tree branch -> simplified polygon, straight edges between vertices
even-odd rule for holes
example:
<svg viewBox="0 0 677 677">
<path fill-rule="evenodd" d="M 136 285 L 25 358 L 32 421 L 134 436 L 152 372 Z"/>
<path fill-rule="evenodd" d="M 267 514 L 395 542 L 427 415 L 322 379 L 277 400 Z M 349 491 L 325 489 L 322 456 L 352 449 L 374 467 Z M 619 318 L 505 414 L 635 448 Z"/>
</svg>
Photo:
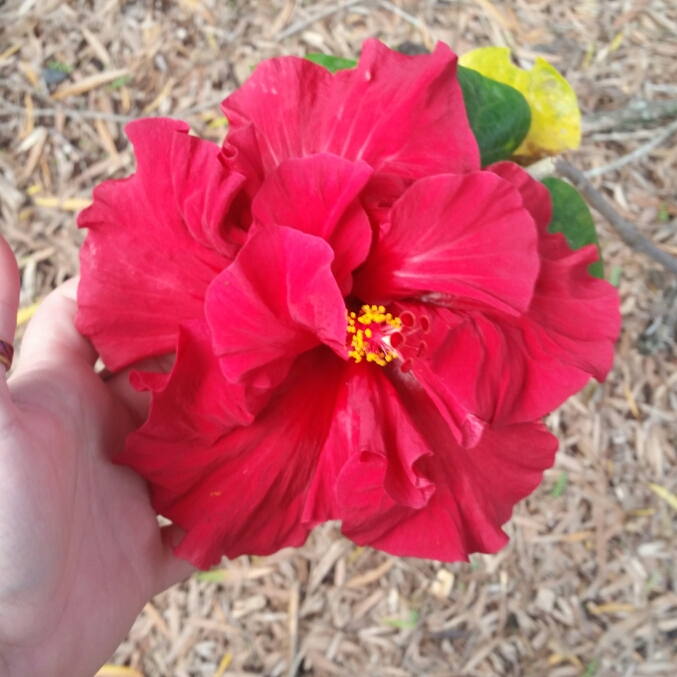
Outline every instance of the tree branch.
<svg viewBox="0 0 677 677">
<path fill-rule="evenodd" d="M 655 130 L 655 137 L 647 143 L 639 147 L 630 153 L 620 157 L 608 164 L 586 171 L 584 175 L 588 178 L 600 176 L 606 173 L 620 168 L 648 154 L 654 149 L 666 141 L 673 133 L 677 132 L 677 119 L 670 124 L 662 128 Z"/>
<path fill-rule="evenodd" d="M 659 122 L 662 120 L 677 117 L 677 99 L 649 101 L 636 101 L 619 110 L 599 112 L 584 117 L 582 121 L 582 130 L 584 134 L 608 130 L 616 130 L 629 127 L 638 126 Z"/>
<path fill-rule="evenodd" d="M 659 248 L 643 235 L 628 221 L 621 217 L 601 193 L 595 189 L 582 172 L 566 161 L 558 158 L 555 162 L 555 167 L 558 173 L 569 179 L 590 205 L 604 217 L 614 228 L 628 246 L 637 251 L 645 254 L 662 265 L 667 270 L 677 276 L 677 259 Z"/>
</svg>

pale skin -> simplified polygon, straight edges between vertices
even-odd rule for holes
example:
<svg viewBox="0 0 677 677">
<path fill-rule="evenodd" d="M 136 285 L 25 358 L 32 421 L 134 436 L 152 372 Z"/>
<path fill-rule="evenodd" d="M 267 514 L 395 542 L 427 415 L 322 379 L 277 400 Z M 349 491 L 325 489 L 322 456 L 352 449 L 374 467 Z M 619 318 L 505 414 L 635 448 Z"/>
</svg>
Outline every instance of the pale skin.
<svg viewBox="0 0 677 677">
<path fill-rule="evenodd" d="M 93 369 L 97 355 L 91 344 L 74 327 L 77 281 L 72 279 L 45 299 L 26 331 L 18 361 L 9 382 L 5 380 L 4 367 L 0 365 L 0 677 L 92 677 L 120 643 L 145 603 L 154 595 L 187 577 L 194 569 L 186 562 L 174 557 L 173 550 L 184 534 L 176 527 L 159 528 L 145 482 L 131 470 L 113 464 L 110 459 L 123 448 L 126 436 L 142 422 L 148 407 L 147 397 L 131 390 L 124 373 L 105 382 Z M 13 252 L 0 237 L 0 339 L 13 342 L 19 298 L 19 276 Z"/>
</svg>

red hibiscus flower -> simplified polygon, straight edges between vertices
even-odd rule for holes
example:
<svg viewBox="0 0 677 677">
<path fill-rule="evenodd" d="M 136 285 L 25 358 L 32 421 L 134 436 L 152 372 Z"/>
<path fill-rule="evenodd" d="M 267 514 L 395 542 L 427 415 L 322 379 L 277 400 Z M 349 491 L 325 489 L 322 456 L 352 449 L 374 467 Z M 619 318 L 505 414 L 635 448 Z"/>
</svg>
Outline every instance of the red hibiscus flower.
<svg viewBox="0 0 677 677">
<path fill-rule="evenodd" d="M 598 254 L 593 246 L 572 252 L 561 235 L 547 234 L 552 208 L 547 190 L 514 164 L 500 163 L 482 171 L 456 78 L 456 57 L 442 44 L 431 55 L 406 57 L 368 40 L 357 69 L 333 74 L 312 63 L 292 57 L 263 62 L 244 86 L 223 103 L 231 126 L 223 150 L 187 135 L 184 125 L 161 120 L 139 122 L 127 128 L 139 162 L 135 176 L 100 186 L 79 224 L 91 228 L 83 251 L 78 324 L 113 370 L 176 349 L 177 359 L 171 375 L 133 372 L 133 384 L 152 393 L 151 415 L 118 458 L 149 479 L 155 509 L 188 530 L 176 553 L 205 569 L 225 555 L 267 554 L 285 546 L 302 544 L 313 525 L 337 518 L 349 539 L 397 554 L 458 561 L 474 551 L 495 552 L 508 540 L 501 528 L 516 502 L 532 491 L 553 459 L 557 443 L 538 420 L 593 377 L 603 379 L 610 366 L 620 319 L 615 289 L 586 272 Z"/>
</svg>

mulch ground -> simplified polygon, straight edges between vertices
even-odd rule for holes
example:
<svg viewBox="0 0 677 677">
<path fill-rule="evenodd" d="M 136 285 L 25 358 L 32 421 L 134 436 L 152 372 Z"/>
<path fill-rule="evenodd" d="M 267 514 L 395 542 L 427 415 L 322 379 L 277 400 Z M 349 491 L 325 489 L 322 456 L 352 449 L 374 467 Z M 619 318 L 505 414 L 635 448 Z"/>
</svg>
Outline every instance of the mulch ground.
<svg viewBox="0 0 677 677">
<path fill-rule="evenodd" d="M 675 346 L 677 283 L 656 264 L 626 247 L 606 222 L 598 222 L 606 271 L 619 285 L 624 323 L 613 371 L 604 385 L 592 383 L 546 420 L 561 442 L 556 462 L 534 495 L 520 504 L 506 527 L 512 541 L 501 553 L 455 564 L 396 558 L 348 542 L 333 523 L 316 529 L 304 547 L 265 558 L 242 557 L 161 594 L 149 603 L 111 660 L 149 677 L 341 675 L 459 677 L 467 676 L 630 677 L 677 675 L 677 509 L 664 489 L 677 494 L 677 360 Z M 0 228 L 18 256 L 22 273 L 22 330 L 33 306 L 56 285 L 78 272 L 78 249 L 84 238 L 74 221 L 97 181 L 131 174 L 135 161 L 122 129 L 125 121 L 148 115 L 170 115 L 186 119 L 198 134 L 219 142 L 227 132 L 217 104 L 245 80 L 256 63 L 267 57 L 320 51 L 355 58 L 365 37 L 376 36 L 395 48 L 406 40 L 429 48 L 442 39 L 459 53 L 481 45 L 510 45 L 518 63 L 528 68 L 539 54 L 556 66 L 574 86 L 588 123 L 596 113 L 626 110 L 636 101 L 677 100 L 677 9 L 671 0 L 508 0 L 297 2 L 293 0 L 244 1 L 0 0 Z M 677 254 L 677 134 L 638 158 L 593 180 L 617 210 L 668 253 Z M 603 166 L 651 141 L 670 119 L 587 127 L 582 146 L 568 158 L 582 170 Z"/>
</svg>

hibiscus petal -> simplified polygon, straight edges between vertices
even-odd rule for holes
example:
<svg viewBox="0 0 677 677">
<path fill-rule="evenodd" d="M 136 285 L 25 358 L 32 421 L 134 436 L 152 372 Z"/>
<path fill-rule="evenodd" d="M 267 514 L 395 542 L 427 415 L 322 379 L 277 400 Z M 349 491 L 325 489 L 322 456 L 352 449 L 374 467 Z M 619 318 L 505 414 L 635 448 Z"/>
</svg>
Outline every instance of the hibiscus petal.
<svg viewBox="0 0 677 677">
<path fill-rule="evenodd" d="M 114 371 L 148 357 L 175 351 L 179 323 L 203 316 L 204 297 L 209 283 L 231 260 L 196 239 L 194 234 L 203 231 L 201 209 L 210 216 L 203 222 L 217 223 L 219 208 L 225 208 L 239 184 L 215 158 L 219 148 L 206 141 L 198 141 L 182 153 L 182 161 L 195 159 L 193 173 L 187 176 L 174 165 L 173 146 L 177 136 L 185 138 L 189 126 L 180 122 L 163 119 L 147 119 L 131 123 L 125 128 L 137 156 L 137 171 L 131 178 L 107 181 L 94 189 L 94 204 L 79 215 L 78 225 L 90 229 L 80 254 L 82 278 L 78 290 L 79 309 L 76 319 L 78 330 L 91 339 L 107 366 Z M 186 205 L 185 196 L 195 195 L 201 182 L 209 186 L 209 197 L 192 205 L 185 213 L 186 218 L 199 219 L 199 223 L 185 224 L 179 204 Z"/>
<path fill-rule="evenodd" d="M 361 202 L 369 218 L 377 237 L 382 236 L 389 227 L 389 213 L 395 202 L 401 197 L 412 182 L 396 175 L 383 173 L 373 176 L 365 188 L 361 196 Z"/>
<path fill-rule="evenodd" d="M 505 161 L 491 165 L 485 169 L 494 173 L 510 183 L 518 190 L 523 200 L 523 205 L 529 212 L 533 218 L 539 231 L 545 231 L 549 225 L 552 217 L 552 200 L 548 190 L 543 183 L 536 180 L 518 165 L 512 162 Z"/>
<path fill-rule="evenodd" d="M 479 313 L 457 313 L 447 310 L 442 310 L 432 317 L 431 333 L 443 338 L 424 360 L 413 362 L 412 372 L 443 413 L 449 408 L 472 413 L 479 420 L 490 422 L 495 420 L 499 403 L 509 392 L 513 399 L 521 394 L 526 385 L 526 375 L 520 368 L 519 357 L 511 353 L 510 346 L 503 331 L 504 327 Z"/>
<path fill-rule="evenodd" d="M 433 54 L 410 57 L 390 50 L 377 40 L 366 40 L 357 68 L 332 74 L 327 70 L 306 60 L 289 57 L 268 60 L 260 64 L 246 83 L 223 102 L 222 108 L 231 125 L 226 143 L 236 147 L 242 153 L 249 152 L 235 134 L 250 122 L 255 130 L 264 172 L 269 175 L 282 160 L 326 151 L 353 160 L 364 160 L 378 172 L 388 172 L 411 178 L 419 178 L 432 173 L 473 171 L 479 169 L 479 150 L 467 120 L 461 89 L 456 78 L 457 58 L 445 44 L 438 43 Z"/>
<path fill-rule="evenodd" d="M 404 388 L 398 388 L 399 394 L 433 454 L 420 457 L 419 471 L 435 485 L 436 490 L 425 507 L 417 509 L 396 504 L 383 488 L 383 477 L 375 466 L 370 473 L 354 471 L 344 477 L 342 504 L 343 533 L 360 545 L 370 545 L 395 555 L 423 557 L 446 561 L 466 560 L 471 552 L 495 552 L 505 545 L 507 537 L 499 527 L 510 517 L 514 504 L 530 493 L 540 482 L 544 469 L 551 467 L 558 441 L 538 422 L 496 430 L 488 428 L 475 448 L 463 451 L 456 443 L 434 406 L 426 396 Z"/>
<path fill-rule="evenodd" d="M 328 242 L 334 251 L 333 271 L 343 296 L 349 295 L 352 284 L 352 271 L 366 259 L 372 239 L 370 224 L 365 212 L 358 201 L 358 196 L 373 173 L 371 168 L 365 162 L 353 162 L 324 153 L 300 159 L 285 160 L 263 183 L 252 204 L 252 215 L 261 224 L 274 224 L 292 227 L 302 232 L 320 237 Z"/>
<path fill-rule="evenodd" d="M 286 159 L 302 157 L 320 152 L 322 139 L 320 135 L 321 117 L 326 109 L 327 100 L 332 87 L 332 75 L 328 70 L 307 60 L 296 57 L 281 57 L 265 60 L 259 64 L 246 82 L 222 102 L 221 108 L 229 123 L 229 131 L 223 146 L 242 168 L 247 164 L 253 169 L 260 167 L 263 173 L 257 178 L 261 181 Z"/>
<path fill-rule="evenodd" d="M 273 388 L 283 380 L 297 356 L 323 342 L 347 360 L 346 337 L 346 307 L 331 270 L 333 254 L 330 246 L 322 239 L 291 228 L 271 225 L 258 228 L 252 233 L 233 264 L 216 278 L 208 290 L 205 307 L 207 320 L 212 330 L 214 350 L 220 359 L 221 369 L 228 379 L 261 388 Z"/>
<path fill-rule="evenodd" d="M 265 175 L 255 129 L 251 123 L 247 123 L 236 130 L 231 130 L 223 145 L 220 160 L 224 166 L 234 173 L 240 174 L 246 177 L 242 192 L 237 199 L 239 209 L 235 211 L 240 218 L 240 226 L 247 229 L 251 222 L 251 214 L 250 210 L 251 202 L 258 191 Z"/>
<path fill-rule="evenodd" d="M 312 526 L 328 519 L 342 518 L 344 499 L 345 491 L 349 492 L 354 474 L 378 477 L 387 495 L 399 505 L 418 508 L 425 506 L 436 488 L 419 471 L 417 465 L 422 456 L 431 453 L 419 432 L 412 423 L 408 412 L 402 407 L 395 390 L 382 369 L 376 369 L 372 365 L 350 363 L 345 374 L 344 384 L 338 397 L 332 424 L 308 498 L 303 517 L 304 522 Z"/>
<path fill-rule="evenodd" d="M 621 325 L 616 292 L 611 285 L 588 274 L 587 267 L 597 254 L 593 245 L 588 251 L 564 252 L 561 259 L 544 259 L 530 310 L 519 319 L 495 313 L 470 312 L 452 313 L 443 321 L 440 314 L 433 319 L 431 332 L 445 334 L 445 339 L 422 361 L 413 363 L 412 371 L 428 391 L 497 426 L 525 422 L 545 416 L 587 383 L 591 376 L 603 381 L 612 364 L 614 342 Z"/>
<path fill-rule="evenodd" d="M 502 425 L 532 421 L 550 412 L 586 384 L 591 375 L 602 381 L 611 366 L 613 358 L 613 344 L 620 327 L 617 293 L 610 285 L 589 275 L 586 266 L 598 256 L 593 246 L 573 253 L 561 234 L 553 235 L 547 233 L 551 212 L 551 201 L 546 188 L 513 163 L 500 163 L 489 168 L 512 183 L 522 196 L 523 203 L 534 216 L 538 229 L 538 243 L 541 267 L 529 308 L 524 315 L 516 318 L 499 312 L 482 311 L 463 304 L 449 303 L 451 309 L 428 310 L 430 328 L 425 340 L 429 350 L 421 360 L 409 356 L 412 372 L 444 414 L 450 427 L 459 421 L 458 412 L 470 412 L 480 420 Z M 402 304 L 415 314 L 417 309 Z"/>
<path fill-rule="evenodd" d="M 207 248 L 215 251 L 232 260 L 244 242 L 245 233 L 238 228 L 232 227 L 237 221 L 236 216 L 228 213 L 232 204 L 245 180 L 242 174 L 227 170 L 220 162 L 221 149 L 214 144 L 187 134 L 175 134 L 172 140 L 171 161 L 172 170 L 170 174 L 180 213 L 187 228 L 193 237 Z"/>
<path fill-rule="evenodd" d="M 518 323 L 528 355 L 532 355 L 532 368 L 548 370 L 548 385 L 542 385 L 542 398 L 535 392 L 532 404 L 514 412 L 512 418 L 523 420 L 535 410 L 539 417 L 579 390 L 592 376 L 600 382 L 605 379 L 612 366 L 614 354 L 614 344 L 620 331 L 621 321 L 618 292 L 612 285 L 589 274 L 588 266 L 598 258 L 597 248 L 592 244 L 573 253 L 562 234 L 541 236 L 542 267 L 529 311 Z M 539 356 L 537 345 L 543 351 Z"/>
<path fill-rule="evenodd" d="M 338 520 L 342 517 L 335 490 L 337 478 L 347 461 L 352 450 L 359 447 L 359 412 L 350 406 L 350 389 L 348 380 L 343 379 L 338 391 L 330 428 L 318 462 L 306 500 L 301 519 L 302 523 L 310 529 L 329 520 Z"/>
<path fill-rule="evenodd" d="M 299 357 L 291 371 L 252 424 L 232 428 L 232 418 L 220 408 L 232 399 L 232 386 L 220 373 L 217 360 L 202 337 L 197 342 L 193 326 L 186 329 L 188 341 L 181 346 L 190 349 L 180 353 L 166 389 L 155 396 L 149 421 L 128 439 L 127 447 L 118 460 L 131 466 L 150 481 L 153 508 L 189 532 L 174 553 L 204 570 L 218 562 L 222 556 L 235 557 L 241 554 L 267 555 L 283 547 L 303 545 L 309 529 L 301 523 L 301 515 L 320 452 L 325 442 L 344 365 L 329 349 L 321 347 Z M 189 415 L 182 415 L 181 408 L 185 391 L 190 393 L 190 410 L 198 414 L 191 427 Z"/>
<path fill-rule="evenodd" d="M 209 327 L 204 320 L 198 320 L 181 325 L 177 347 L 177 358 L 170 374 L 132 371 L 130 377 L 131 384 L 139 391 L 151 391 L 153 396 L 148 420 L 135 435 L 134 442 L 118 458 L 125 463 L 134 463 L 139 472 L 146 473 L 155 468 L 156 460 L 143 449 L 143 440 L 148 440 L 151 445 L 156 438 L 165 438 L 178 444 L 202 444 L 209 447 L 231 430 L 239 426 L 252 424 L 255 415 L 267 402 L 269 394 L 264 392 L 248 394 L 242 386 L 229 383 L 218 368 L 218 362 L 211 347 L 212 339 Z M 197 462 L 181 475 L 172 478 L 174 488 L 191 486 L 202 471 Z M 167 466 L 162 469 L 171 475 L 171 468 Z M 167 429 L 162 428 L 171 422 Z"/>
<path fill-rule="evenodd" d="M 378 240 L 364 266 L 355 277 L 354 293 L 368 303 L 378 302 L 431 292 L 444 294 L 456 298 L 479 301 L 514 315 L 528 308 L 539 267 L 537 252 L 537 235 L 533 218 L 523 206 L 520 194 L 508 182 L 489 172 L 478 172 L 467 175 L 443 175 L 426 178 L 414 183 L 394 205 L 390 214 L 390 226 Z"/>
<path fill-rule="evenodd" d="M 457 57 L 444 43 L 438 42 L 432 54 L 410 57 L 389 49 L 375 38 L 365 41 L 357 69 L 353 71 L 339 71 L 335 76 L 335 85 L 325 106 L 333 115 L 325 117 L 323 132 L 325 140 L 324 150 L 352 159 L 362 159 L 374 167 L 377 172 L 391 173 L 414 179 L 437 173 L 462 173 L 478 170 L 480 166 L 479 149 L 468 122 L 461 89 L 457 79 Z"/>
</svg>

